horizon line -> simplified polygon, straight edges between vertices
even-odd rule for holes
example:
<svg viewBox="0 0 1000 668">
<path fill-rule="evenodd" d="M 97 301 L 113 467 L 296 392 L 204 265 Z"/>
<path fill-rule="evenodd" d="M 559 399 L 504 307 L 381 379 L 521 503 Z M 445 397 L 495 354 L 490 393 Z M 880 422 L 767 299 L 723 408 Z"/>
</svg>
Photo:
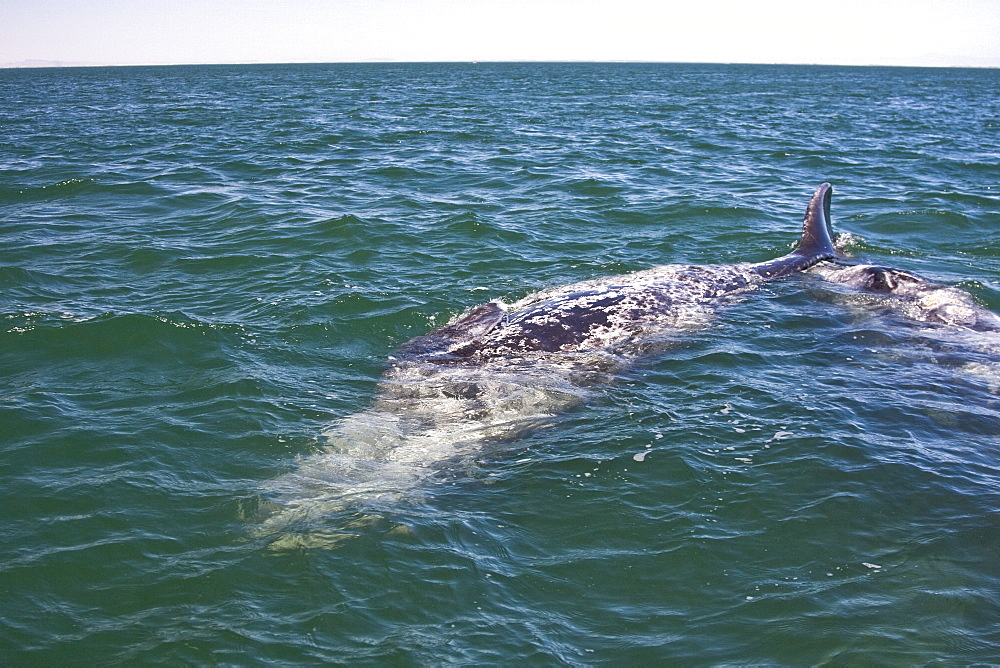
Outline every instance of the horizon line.
<svg viewBox="0 0 1000 668">
<path fill-rule="evenodd" d="M 491 60 L 464 59 L 454 60 L 399 60 L 388 58 L 373 58 L 360 60 L 302 61 L 240 61 L 218 62 L 174 62 L 101 63 L 37 59 L 26 59 L 16 62 L 0 63 L 0 69 L 57 69 L 135 67 L 247 66 L 262 65 L 327 65 L 394 64 L 633 64 L 779 66 L 829 67 L 873 67 L 939 69 L 999 69 L 1000 65 L 952 65 L 884 63 L 852 64 L 817 62 L 784 62 L 655 60 L 635 59 L 521 59 Z"/>
</svg>

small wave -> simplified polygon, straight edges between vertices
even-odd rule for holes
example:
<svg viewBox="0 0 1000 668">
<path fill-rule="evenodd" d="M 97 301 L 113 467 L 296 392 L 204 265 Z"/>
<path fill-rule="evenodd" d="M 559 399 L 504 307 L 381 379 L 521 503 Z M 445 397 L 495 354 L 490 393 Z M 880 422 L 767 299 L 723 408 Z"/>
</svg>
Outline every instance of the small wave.
<svg viewBox="0 0 1000 668">
<path fill-rule="evenodd" d="M 7 203 L 19 203 L 35 201 L 50 201 L 69 198 L 93 190 L 96 181 L 92 178 L 72 178 L 44 185 L 0 186 L 0 204 Z"/>
<path fill-rule="evenodd" d="M 193 319 L 181 313 L 159 314 L 105 314 L 94 316 L 81 316 L 66 312 L 56 313 L 24 312 L 6 316 L 8 330 L 1 336 L 6 340 L 7 352 L 18 351 L 22 356 L 41 355 L 43 359 L 53 356 L 57 359 L 82 358 L 108 360 L 126 358 L 149 361 L 151 365 L 159 358 L 205 363 L 218 356 L 219 334 L 225 336 L 227 332 L 243 333 L 239 326 L 207 323 Z"/>
<path fill-rule="evenodd" d="M 18 203 L 44 201 L 55 201 L 73 198 L 85 195 L 98 197 L 105 195 L 118 197 L 124 196 L 156 197 L 168 194 L 168 190 L 145 179 L 135 180 L 123 175 L 112 173 L 99 173 L 92 176 L 72 178 L 49 184 L 0 187 L 0 202 Z"/>
<path fill-rule="evenodd" d="M 835 235 L 834 246 L 837 252 L 847 257 L 853 257 L 857 252 L 866 248 L 866 242 L 864 238 L 851 232 L 842 232 Z"/>
</svg>

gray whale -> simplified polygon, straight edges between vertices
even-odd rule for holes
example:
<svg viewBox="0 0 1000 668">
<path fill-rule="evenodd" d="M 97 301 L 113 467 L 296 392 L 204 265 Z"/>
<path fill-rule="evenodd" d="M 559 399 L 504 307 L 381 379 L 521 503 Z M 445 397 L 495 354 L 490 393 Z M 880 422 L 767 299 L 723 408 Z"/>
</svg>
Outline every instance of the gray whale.
<svg viewBox="0 0 1000 668">
<path fill-rule="evenodd" d="M 370 408 L 345 417 L 327 431 L 328 445 L 301 460 L 293 471 L 270 482 L 266 490 L 278 507 L 264 529 L 281 535 L 277 543 L 293 545 L 305 538 L 292 527 L 299 522 L 308 524 L 332 512 L 361 505 L 371 510 L 404 497 L 412 498 L 420 483 L 439 470 L 467 466 L 469 458 L 491 444 L 516 438 L 553 423 L 563 413 L 583 403 L 598 384 L 605 383 L 640 356 L 665 347 L 685 333 L 705 326 L 720 307 L 738 300 L 769 281 L 800 272 L 836 255 L 830 233 L 831 184 L 824 183 L 816 190 L 807 207 L 798 244 L 789 254 L 766 262 L 723 265 L 670 265 L 543 290 L 510 305 L 494 302 L 476 306 L 444 326 L 404 343 L 392 356 Z"/>
</svg>

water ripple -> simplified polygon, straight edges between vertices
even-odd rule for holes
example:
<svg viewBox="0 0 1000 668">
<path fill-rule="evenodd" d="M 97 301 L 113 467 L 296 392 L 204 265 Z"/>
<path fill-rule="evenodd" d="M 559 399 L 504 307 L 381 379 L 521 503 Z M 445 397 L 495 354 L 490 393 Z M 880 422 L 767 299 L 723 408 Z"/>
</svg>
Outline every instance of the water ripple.
<svg viewBox="0 0 1000 668">
<path fill-rule="evenodd" d="M 835 182 L 834 221 L 844 253 L 958 285 L 986 308 L 1000 308 L 999 105 L 996 71 L 699 65 L 523 64 L 389 64 L 0 70 L 0 461 L 4 543 L 0 550 L 0 659 L 8 663 L 72 663 L 651 664 L 992 663 L 996 622 L 1000 343 L 990 335 L 915 322 L 894 305 L 804 276 L 771 286 L 724 310 L 707 328 L 655 351 L 543 432 L 429 468 L 411 498 L 366 508 L 334 507 L 301 519 L 306 532 L 278 543 L 258 530 L 275 509 L 261 489 L 325 451 L 324 429 L 369 407 L 391 350 L 476 304 L 657 264 L 762 261 L 786 252 L 794 241 L 806 196 L 822 180 Z"/>
</svg>

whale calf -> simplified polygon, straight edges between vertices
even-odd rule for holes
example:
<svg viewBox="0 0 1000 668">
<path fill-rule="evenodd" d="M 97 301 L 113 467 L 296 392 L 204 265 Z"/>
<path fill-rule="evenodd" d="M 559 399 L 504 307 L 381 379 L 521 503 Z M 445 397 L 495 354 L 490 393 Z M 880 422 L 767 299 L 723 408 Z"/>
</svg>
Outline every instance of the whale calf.
<svg viewBox="0 0 1000 668">
<path fill-rule="evenodd" d="M 848 286 L 856 291 L 884 298 L 886 305 L 893 306 L 909 319 L 921 322 L 939 324 L 983 332 L 1000 332 L 1000 316 L 978 305 L 970 294 L 960 289 L 935 282 L 910 272 L 884 266 L 867 264 L 848 264 L 838 260 L 818 262 L 809 272 L 831 282 Z"/>
</svg>

